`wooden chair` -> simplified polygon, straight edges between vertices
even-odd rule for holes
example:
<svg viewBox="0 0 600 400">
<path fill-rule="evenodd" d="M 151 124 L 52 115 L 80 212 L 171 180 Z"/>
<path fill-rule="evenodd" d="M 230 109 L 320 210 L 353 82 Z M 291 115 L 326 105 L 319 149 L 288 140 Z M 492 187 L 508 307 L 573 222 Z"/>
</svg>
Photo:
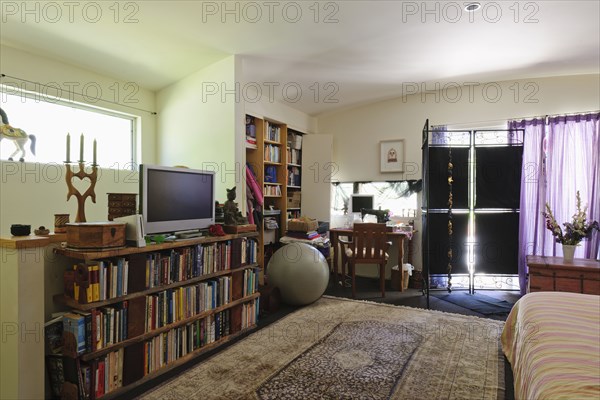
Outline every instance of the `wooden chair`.
<svg viewBox="0 0 600 400">
<path fill-rule="evenodd" d="M 387 239 L 386 231 L 388 230 L 385 224 L 375 223 L 355 223 L 353 229 L 352 240 L 345 240 L 341 238 L 339 240 L 345 247 L 343 256 L 346 258 L 351 275 L 352 283 L 352 297 L 356 299 L 355 270 L 356 264 L 375 264 L 379 265 L 381 295 L 385 298 L 385 268 L 388 257 L 387 251 L 391 244 Z"/>
</svg>

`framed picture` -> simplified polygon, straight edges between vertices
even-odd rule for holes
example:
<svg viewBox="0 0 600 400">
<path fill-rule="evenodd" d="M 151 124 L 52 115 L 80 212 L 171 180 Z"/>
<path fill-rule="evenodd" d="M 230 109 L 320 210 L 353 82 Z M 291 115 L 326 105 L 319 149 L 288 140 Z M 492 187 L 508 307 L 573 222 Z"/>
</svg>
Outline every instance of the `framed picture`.
<svg viewBox="0 0 600 400">
<path fill-rule="evenodd" d="M 389 172 L 404 172 L 404 142 L 403 138 L 398 140 L 388 140 L 380 142 L 380 172 L 384 173 Z"/>
</svg>

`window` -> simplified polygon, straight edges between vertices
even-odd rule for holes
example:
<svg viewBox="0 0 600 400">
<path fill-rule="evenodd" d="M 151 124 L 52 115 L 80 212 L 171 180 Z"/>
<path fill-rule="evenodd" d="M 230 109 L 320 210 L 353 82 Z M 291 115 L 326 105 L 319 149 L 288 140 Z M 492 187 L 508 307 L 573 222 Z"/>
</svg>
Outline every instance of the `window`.
<svg viewBox="0 0 600 400">
<path fill-rule="evenodd" d="M 13 128 L 18 128 L 35 137 L 35 156 L 31 151 L 31 140 L 25 144 L 25 161 L 45 163 L 63 163 L 66 159 L 66 136 L 70 132 L 70 162 L 77 162 L 80 158 L 80 137 L 84 134 L 84 151 L 83 158 L 86 163 L 91 163 L 93 156 L 93 141 L 97 140 L 97 163 L 102 168 L 133 169 L 135 160 L 135 127 L 136 117 L 100 109 L 77 103 L 45 97 L 36 93 L 22 91 L 17 92 L 14 87 L 0 86 L 1 96 L 1 108 L 7 115 L 9 123 Z M 17 148 L 12 140 L 4 139 L 0 143 L 0 159 L 7 160 Z M 13 158 L 17 161 L 21 156 L 20 151 Z"/>
<path fill-rule="evenodd" d="M 415 218 L 418 204 L 417 197 L 417 192 L 420 191 L 421 181 L 396 181 L 394 182 L 337 183 L 332 186 L 332 215 L 343 215 L 345 210 L 350 210 L 350 198 L 352 193 L 363 194 L 370 194 L 374 195 L 374 209 L 387 209 L 391 211 L 391 216 Z"/>
</svg>

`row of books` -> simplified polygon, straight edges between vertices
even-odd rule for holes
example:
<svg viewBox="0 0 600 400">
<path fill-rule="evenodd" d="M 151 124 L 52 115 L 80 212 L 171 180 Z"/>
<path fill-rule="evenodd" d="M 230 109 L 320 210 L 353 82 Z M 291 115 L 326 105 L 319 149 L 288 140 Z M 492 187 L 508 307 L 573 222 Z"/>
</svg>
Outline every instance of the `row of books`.
<svg viewBox="0 0 600 400">
<path fill-rule="evenodd" d="M 243 240 L 241 246 L 241 264 L 244 265 L 257 263 L 258 250 L 257 241 L 253 240 Z"/>
<path fill-rule="evenodd" d="M 281 196 L 281 187 L 278 185 L 264 185 L 263 194 L 267 196 Z"/>
<path fill-rule="evenodd" d="M 266 161 L 279 163 L 281 159 L 281 150 L 279 146 L 271 144 L 265 144 L 264 147 L 264 160 Z"/>
<path fill-rule="evenodd" d="M 267 121 L 267 127 L 266 136 L 265 138 L 270 141 L 279 142 L 280 140 L 280 126 L 276 125 L 273 124 Z"/>
<path fill-rule="evenodd" d="M 113 261 L 95 261 L 84 263 L 74 264 L 75 273 L 82 277 L 81 281 L 87 281 L 87 287 L 78 285 L 77 280 L 74 284 L 74 298 L 79 300 L 80 296 L 80 290 L 85 291 L 85 296 L 88 303 L 95 301 L 101 301 L 113 297 L 127 295 L 129 262 L 124 258 L 119 258 Z"/>
<path fill-rule="evenodd" d="M 230 303 L 231 299 L 231 277 L 228 276 L 217 279 L 199 283 L 195 285 L 166 290 L 162 292 L 146 296 L 146 310 L 145 327 L 147 333 L 157 328 L 189 318 L 205 311 L 214 309 L 220 306 Z"/>
<path fill-rule="evenodd" d="M 226 270 L 256 260 L 253 246 L 248 246 L 248 242 L 253 240 L 242 238 L 240 247 L 233 241 L 226 241 L 209 244 L 192 246 L 179 249 L 174 249 L 166 253 L 164 252 L 152 253 L 147 256 L 146 263 L 146 288 L 150 288 L 160 286 Z"/>
<path fill-rule="evenodd" d="M 144 343 L 144 375 L 151 373 L 202 347 L 214 342 L 225 336 L 229 335 L 230 331 L 230 310 L 225 310 L 187 325 L 170 330 L 159 335 Z"/>
<path fill-rule="evenodd" d="M 301 186 L 301 175 L 300 168 L 298 167 L 292 166 L 294 167 L 288 167 L 288 175 L 287 184 L 293 186 Z"/>
<path fill-rule="evenodd" d="M 300 218 L 301 216 L 301 210 L 288 210 L 287 213 L 287 218 L 288 220 Z"/>
<path fill-rule="evenodd" d="M 63 331 L 71 334 L 74 341 L 74 346 L 65 349 L 65 353 L 73 356 L 98 350 L 127 339 L 128 335 L 128 301 L 124 301 L 118 305 L 111 307 L 105 307 L 91 310 L 91 312 L 75 311 L 68 313 L 63 316 Z"/>
<path fill-rule="evenodd" d="M 259 271 L 258 267 L 253 269 L 248 269 L 244 270 L 243 277 L 242 296 L 247 296 L 257 292 L 258 291 L 259 275 Z"/>
<path fill-rule="evenodd" d="M 115 390 L 123 386 L 123 372 L 124 350 L 125 349 L 121 348 L 87 364 L 83 364 L 81 368 L 83 379 L 84 390 L 86 394 L 94 393 L 94 398 L 98 398 Z"/>
<path fill-rule="evenodd" d="M 242 330 L 247 329 L 251 327 L 257 323 L 259 311 L 259 297 L 253 301 L 246 303 L 242 304 L 241 327 Z"/>
<path fill-rule="evenodd" d="M 301 151 L 299 150 L 287 148 L 287 162 L 291 164 L 301 164 Z"/>
</svg>

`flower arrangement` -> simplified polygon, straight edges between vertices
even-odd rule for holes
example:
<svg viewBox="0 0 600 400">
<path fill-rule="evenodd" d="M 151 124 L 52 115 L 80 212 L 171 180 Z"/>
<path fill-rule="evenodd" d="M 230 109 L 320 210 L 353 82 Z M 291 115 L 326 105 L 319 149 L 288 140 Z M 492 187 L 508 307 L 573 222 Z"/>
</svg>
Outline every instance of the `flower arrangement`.
<svg viewBox="0 0 600 400">
<path fill-rule="evenodd" d="M 548 203 L 546 203 L 546 212 L 542 213 L 546 221 L 546 226 L 552 233 L 555 238 L 556 242 L 565 245 L 577 245 L 584 239 L 590 237 L 594 229 L 600 230 L 600 227 L 597 221 L 589 222 L 586 221 L 586 214 L 587 206 L 581 209 L 581 202 L 579 190 L 578 190 L 576 195 L 577 203 L 577 211 L 572 218 L 572 222 L 563 224 L 565 228 L 564 232 L 556 220 Z"/>
</svg>

